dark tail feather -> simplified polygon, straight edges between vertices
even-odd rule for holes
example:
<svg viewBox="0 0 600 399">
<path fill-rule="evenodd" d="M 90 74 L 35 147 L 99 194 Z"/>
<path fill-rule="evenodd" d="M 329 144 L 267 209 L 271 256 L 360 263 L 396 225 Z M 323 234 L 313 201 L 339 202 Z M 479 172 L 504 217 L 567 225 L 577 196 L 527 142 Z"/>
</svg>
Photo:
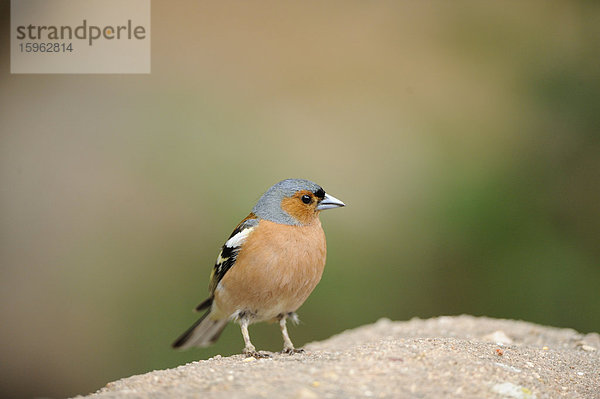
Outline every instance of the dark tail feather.
<svg viewBox="0 0 600 399">
<path fill-rule="evenodd" d="M 207 299 L 198 305 L 195 309 L 196 312 L 199 312 L 211 306 L 213 301 L 213 298 L 207 298 Z"/>
<path fill-rule="evenodd" d="M 175 341 L 172 345 L 173 348 L 181 349 L 185 349 L 193 347 L 206 347 L 216 342 L 223 330 L 226 326 L 228 321 L 226 318 L 215 320 L 210 317 L 210 309 L 205 314 Z"/>
</svg>

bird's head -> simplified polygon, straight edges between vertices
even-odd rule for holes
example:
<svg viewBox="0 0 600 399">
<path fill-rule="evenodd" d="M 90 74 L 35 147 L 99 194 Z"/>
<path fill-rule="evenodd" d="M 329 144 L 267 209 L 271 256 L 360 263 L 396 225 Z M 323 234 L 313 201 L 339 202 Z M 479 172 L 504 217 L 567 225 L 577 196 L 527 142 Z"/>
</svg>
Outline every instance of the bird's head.
<svg viewBox="0 0 600 399">
<path fill-rule="evenodd" d="M 258 218 L 269 220 L 276 223 L 291 225 L 304 225 L 311 224 L 318 216 L 321 210 L 346 206 L 343 202 L 328 194 L 317 184 L 308 180 L 302 179 L 287 179 L 277 183 L 268 189 L 259 200 L 252 211 Z"/>
</svg>

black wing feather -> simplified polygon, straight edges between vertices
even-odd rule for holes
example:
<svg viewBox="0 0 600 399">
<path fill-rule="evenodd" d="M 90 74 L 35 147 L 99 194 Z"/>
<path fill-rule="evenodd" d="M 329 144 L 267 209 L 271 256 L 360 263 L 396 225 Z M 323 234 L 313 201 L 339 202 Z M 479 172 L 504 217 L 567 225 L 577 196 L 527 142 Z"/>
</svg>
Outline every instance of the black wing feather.
<svg viewBox="0 0 600 399">
<path fill-rule="evenodd" d="M 237 246 L 228 246 L 226 242 L 222 248 L 217 261 L 214 266 L 209 286 L 210 295 L 212 299 L 215 290 L 218 284 L 229 270 L 233 267 L 237 259 L 237 256 L 241 248 L 241 244 Z M 237 226 L 229 237 L 228 240 L 247 229 L 254 228 L 260 221 L 252 214 L 251 214 L 246 218 Z"/>
</svg>

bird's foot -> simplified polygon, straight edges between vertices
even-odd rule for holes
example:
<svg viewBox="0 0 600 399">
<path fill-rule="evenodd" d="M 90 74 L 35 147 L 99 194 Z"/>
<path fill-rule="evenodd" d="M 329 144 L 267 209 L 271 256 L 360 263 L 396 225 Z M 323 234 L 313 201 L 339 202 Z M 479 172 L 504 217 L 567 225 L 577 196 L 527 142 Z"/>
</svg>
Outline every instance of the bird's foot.
<svg viewBox="0 0 600 399">
<path fill-rule="evenodd" d="M 268 352 L 262 351 L 257 351 L 253 348 L 249 349 L 250 348 L 244 348 L 243 353 L 247 357 L 253 357 L 257 359 L 266 358 L 270 358 L 271 356 Z"/>
<path fill-rule="evenodd" d="M 283 354 L 294 355 L 292 354 L 304 353 L 305 351 L 305 350 L 301 348 L 297 349 L 292 347 L 287 347 L 289 348 L 285 348 L 279 353 Z"/>
</svg>

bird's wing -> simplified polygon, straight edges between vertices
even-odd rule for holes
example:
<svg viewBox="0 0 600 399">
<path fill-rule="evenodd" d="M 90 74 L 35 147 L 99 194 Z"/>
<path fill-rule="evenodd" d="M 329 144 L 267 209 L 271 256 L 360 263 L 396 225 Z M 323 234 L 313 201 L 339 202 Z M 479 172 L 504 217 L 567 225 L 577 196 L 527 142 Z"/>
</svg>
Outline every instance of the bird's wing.
<svg viewBox="0 0 600 399">
<path fill-rule="evenodd" d="M 216 287 L 230 268 L 234 266 L 240 249 L 243 244 L 250 233 L 255 229 L 259 222 L 258 217 L 251 212 L 246 218 L 242 220 L 234 230 L 227 241 L 223 246 L 218 256 L 210 278 L 209 290 L 211 298 L 213 297 Z"/>
</svg>

